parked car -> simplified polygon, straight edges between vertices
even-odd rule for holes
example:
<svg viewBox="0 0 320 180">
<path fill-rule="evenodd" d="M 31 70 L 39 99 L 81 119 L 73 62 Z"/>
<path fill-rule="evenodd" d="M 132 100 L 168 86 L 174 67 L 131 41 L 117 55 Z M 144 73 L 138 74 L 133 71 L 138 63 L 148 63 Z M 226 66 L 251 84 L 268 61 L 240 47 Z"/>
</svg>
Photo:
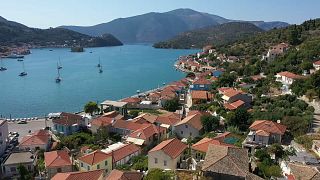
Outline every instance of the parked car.
<svg viewBox="0 0 320 180">
<path fill-rule="evenodd" d="M 27 121 L 25 120 L 21 120 L 17 123 L 20 124 L 27 124 Z"/>
</svg>

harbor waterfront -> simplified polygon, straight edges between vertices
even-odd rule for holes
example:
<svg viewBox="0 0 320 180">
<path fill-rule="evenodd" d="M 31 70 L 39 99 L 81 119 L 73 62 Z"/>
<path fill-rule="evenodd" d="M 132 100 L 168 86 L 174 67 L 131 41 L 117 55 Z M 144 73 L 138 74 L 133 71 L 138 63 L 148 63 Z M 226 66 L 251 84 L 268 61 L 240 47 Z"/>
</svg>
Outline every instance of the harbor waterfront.
<svg viewBox="0 0 320 180">
<path fill-rule="evenodd" d="M 173 65 L 179 56 L 185 55 L 197 52 L 199 50 L 175 50 L 155 49 L 148 45 L 126 45 L 117 47 L 86 48 L 84 53 L 71 53 L 69 48 L 45 49 L 32 49 L 32 54 L 25 56 L 23 61 L 27 75 L 23 77 L 17 76 L 23 71 L 22 67 L 22 63 L 14 59 L 3 59 L 3 64 L 9 70 L 0 72 L 0 81 L 1 85 L 0 92 L 1 96 L 0 101 L 0 116 L 8 118 L 17 118 L 32 117 L 36 116 L 41 117 L 51 112 L 75 112 L 82 111 L 84 104 L 89 101 L 94 101 L 101 102 L 106 99 L 118 100 L 130 96 L 135 95 L 138 90 L 142 92 L 162 86 L 165 83 L 181 79 L 185 74 L 175 69 Z M 62 66 L 60 72 L 61 82 L 56 84 L 57 72 L 57 63 Z M 104 71 L 99 74 L 99 59 Z"/>
</svg>

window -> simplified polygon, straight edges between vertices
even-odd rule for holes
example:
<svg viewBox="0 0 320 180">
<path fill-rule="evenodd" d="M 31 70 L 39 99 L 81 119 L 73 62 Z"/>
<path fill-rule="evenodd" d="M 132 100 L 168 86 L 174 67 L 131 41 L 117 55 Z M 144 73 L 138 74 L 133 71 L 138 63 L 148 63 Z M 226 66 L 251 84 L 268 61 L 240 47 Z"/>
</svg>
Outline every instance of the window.
<svg viewBox="0 0 320 180">
<path fill-rule="evenodd" d="M 108 161 L 105 161 L 105 166 L 109 165 L 108 164 Z"/>
<path fill-rule="evenodd" d="M 81 161 L 81 167 L 83 167 L 83 163 Z"/>
<path fill-rule="evenodd" d="M 156 165 L 158 163 L 158 159 L 156 158 L 154 158 L 155 162 Z"/>
<path fill-rule="evenodd" d="M 190 132 L 190 136 L 192 136 L 192 132 Z"/>
<path fill-rule="evenodd" d="M 204 88 L 204 85 L 199 85 L 199 87 Z"/>
<path fill-rule="evenodd" d="M 62 170 L 61 168 L 57 168 L 57 172 L 59 173 L 63 171 Z"/>
<path fill-rule="evenodd" d="M 167 162 L 168 161 L 164 160 L 164 166 L 167 166 Z"/>
<path fill-rule="evenodd" d="M 0 136 L 2 136 L 2 132 L 0 132 Z"/>
<path fill-rule="evenodd" d="M 188 125 L 186 123 L 185 128 L 188 128 Z"/>
<path fill-rule="evenodd" d="M 181 134 L 183 134 L 183 131 L 181 131 Z"/>
<path fill-rule="evenodd" d="M 87 170 L 89 171 L 90 170 L 90 166 L 87 166 Z"/>
<path fill-rule="evenodd" d="M 100 165 L 98 163 L 97 168 L 98 169 L 100 169 Z"/>
<path fill-rule="evenodd" d="M 10 171 L 12 172 L 16 172 L 16 167 L 10 167 Z"/>
</svg>

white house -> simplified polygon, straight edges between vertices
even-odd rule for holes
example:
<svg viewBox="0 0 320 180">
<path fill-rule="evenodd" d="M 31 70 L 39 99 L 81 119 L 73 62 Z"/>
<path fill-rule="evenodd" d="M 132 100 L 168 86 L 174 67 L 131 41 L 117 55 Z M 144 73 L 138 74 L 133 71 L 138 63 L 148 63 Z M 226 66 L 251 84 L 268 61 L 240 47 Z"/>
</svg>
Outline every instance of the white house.
<svg viewBox="0 0 320 180">
<path fill-rule="evenodd" d="M 2 119 L 0 121 L 0 157 L 5 151 L 7 146 L 8 130 L 8 124 L 6 120 Z"/>
<path fill-rule="evenodd" d="M 285 72 L 281 72 L 277 73 L 278 74 L 274 77 L 276 77 L 276 81 L 279 82 L 280 82 L 284 85 L 291 85 L 294 81 L 298 79 L 302 79 L 303 77 L 304 76 L 297 75 L 293 73 L 286 71 Z"/>
<path fill-rule="evenodd" d="M 319 70 L 320 70 L 320 60 L 319 60 L 315 62 L 314 61 L 313 66 L 316 71 Z"/>
</svg>

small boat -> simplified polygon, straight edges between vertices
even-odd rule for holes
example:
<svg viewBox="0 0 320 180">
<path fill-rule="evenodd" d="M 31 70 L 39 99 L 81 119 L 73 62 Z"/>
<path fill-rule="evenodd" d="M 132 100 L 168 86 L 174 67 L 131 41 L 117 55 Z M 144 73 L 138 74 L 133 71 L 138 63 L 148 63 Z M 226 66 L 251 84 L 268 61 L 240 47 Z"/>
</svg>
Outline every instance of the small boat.
<svg viewBox="0 0 320 180">
<path fill-rule="evenodd" d="M 6 58 L 16 59 L 20 58 L 24 58 L 24 56 L 22 55 L 13 54 L 6 56 Z"/>
<path fill-rule="evenodd" d="M 99 73 L 103 73 L 102 66 L 100 66 L 99 71 Z"/>
<path fill-rule="evenodd" d="M 49 51 L 53 51 L 51 48 Z"/>
<path fill-rule="evenodd" d="M 58 69 L 62 69 L 61 61 L 60 60 L 60 56 L 59 59 L 57 66 Z"/>
<path fill-rule="evenodd" d="M 57 82 L 55 83 L 60 83 L 62 80 L 60 75 L 60 71 L 61 67 L 60 69 L 58 63 L 57 62 L 57 71 L 58 75 L 55 80 Z"/>
<path fill-rule="evenodd" d="M 0 71 L 4 71 L 8 69 L 3 66 L 3 60 L 1 58 L 1 64 Z"/>
<path fill-rule="evenodd" d="M 91 50 L 90 53 L 93 53 Z"/>
<path fill-rule="evenodd" d="M 25 60 L 21 59 L 18 59 L 19 60 L 16 60 L 20 62 Z"/>
<path fill-rule="evenodd" d="M 27 74 L 27 72 L 25 70 L 24 62 L 22 62 L 23 68 L 23 72 L 22 72 L 18 75 L 20 76 L 23 77 L 21 76 L 26 76 Z"/>
<path fill-rule="evenodd" d="M 101 67 L 100 56 L 99 58 L 99 62 L 97 66 L 99 69 Z"/>
</svg>

